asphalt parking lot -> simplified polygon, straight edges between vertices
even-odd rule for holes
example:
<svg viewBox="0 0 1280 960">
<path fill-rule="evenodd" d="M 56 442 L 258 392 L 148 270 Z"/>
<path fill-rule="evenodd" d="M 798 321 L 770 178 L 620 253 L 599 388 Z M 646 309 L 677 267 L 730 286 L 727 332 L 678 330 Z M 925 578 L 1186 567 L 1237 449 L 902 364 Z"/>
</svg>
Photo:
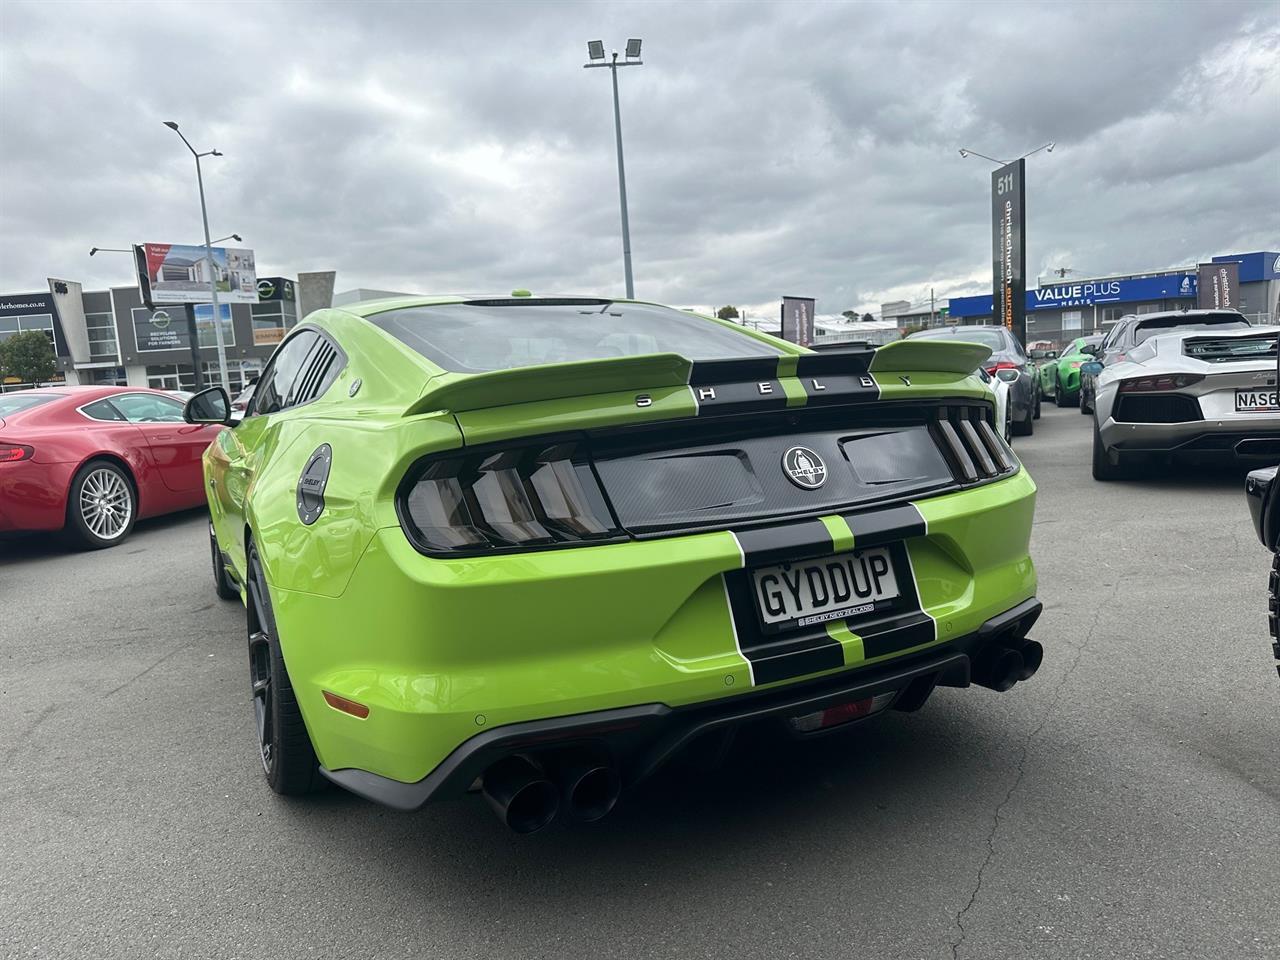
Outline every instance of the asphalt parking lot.
<svg viewBox="0 0 1280 960">
<path fill-rule="evenodd" d="M 242 607 L 214 598 L 201 513 L 140 524 L 130 541 L 107 553 L 77 554 L 38 540 L 0 544 L 0 712 L 6 765 L 0 795 L 0 955 L 17 957 L 634 958 L 892 958 L 1275 957 L 1280 954 L 1280 687 L 1265 636 L 1266 555 L 1250 528 L 1239 472 L 1160 477 L 1103 486 L 1089 477 L 1089 419 L 1048 405 L 1034 435 L 1015 444 L 1040 486 L 1034 548 L 1046 610 L 1035 635 L 1047 648 L 1042 671 L 1009 693 L 941 689 L 920 714 L 887 714 L 843 736 L 800 745 L 748 737 L 721 771 L 695 783 L 668 772 L 627 797 L 606 821 L 519 837 L 507 833 L 479 799 L 397 814 L 336 791 L 305 802 L 274 798 L 260 776 L 248 699 Z"/>
</svg>

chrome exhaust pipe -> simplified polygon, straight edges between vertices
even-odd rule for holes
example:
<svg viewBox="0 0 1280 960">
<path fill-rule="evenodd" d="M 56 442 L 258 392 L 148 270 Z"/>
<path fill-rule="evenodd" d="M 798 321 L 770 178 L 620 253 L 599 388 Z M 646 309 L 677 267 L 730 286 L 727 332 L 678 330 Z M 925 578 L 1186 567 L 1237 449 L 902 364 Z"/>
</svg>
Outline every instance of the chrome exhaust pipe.
<svg viewBox="0 0 1280 960">
<path fill-rule="evenodd" d="M 571 756 L 562 766 L 558 777 L 568 813 L 575 818 L 584 822 L 598 821 L 609 813 L 617 803 L 621 790 L 621 778 L 615 767 L 606 760 L 589 755 Z"/>
<path fill-rule="evenodd" d="M 989 649 L 975 666 L 972 678 L 974 683 L 1001 692 L 1009 690 L 1018 682 L 1026 668 L 1026 664 L 1021 654 L 1016 650 L 1001 648 Z"/>
<path fill-rule="evenodd" d="M 526 834 L 542 829 L 554 819 L 559 809 L 559 791 L 536 764 L 524 756 L 513 755 L 497 762 L 487 769 L 482 778 L 482 792 L 487 802 L 507 827 L 517 833 Z"/>
</svg>

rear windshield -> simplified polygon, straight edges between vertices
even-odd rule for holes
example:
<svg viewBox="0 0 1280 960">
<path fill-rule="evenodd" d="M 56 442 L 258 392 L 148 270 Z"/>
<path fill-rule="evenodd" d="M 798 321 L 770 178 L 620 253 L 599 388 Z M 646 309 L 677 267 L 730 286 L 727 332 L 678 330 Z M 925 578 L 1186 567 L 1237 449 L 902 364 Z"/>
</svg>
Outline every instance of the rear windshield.
<svg viewBox="0 0 1280 960">
<path fill-rule="evenodd" d="M 1212 330 L 1241 329 L 1249 327 L 1249 323 L 1237 314 L 1224 314 L 1217 316 L 1187 317 L 1185 320 L 1177 317 L 1168 317 L 1138 322 L 1134 335 L 1134 344 L 1140 344 L 1150 337 L 1176 330 Z"/>
<path fill-rule="evenodd" d="M 682 311 L 654 305 L 603 301 L 569 301 L 539 302 L 475 301 L 401 309 L 373 315 L 367 319 L 444 369 L 459 372 L 481 372 L 544 364 L 672 352 L 693 361 L 702 360 L 778 356 L 780 351 L 766 343 Z"/>
<path fill-rule="evenodd" d="M 954 328 L 954 333 L 950 327 L 941 329 L 921 331 L 912 335 L 910 339 L 944 339 L 981 344 L 990 348 L 994 351 L 1001 351 L 1009 349 L 1002 333 L 998 330 Z"/>
<path fill-rule="evenodd" d="M 22 411 L 47 403 L 59 398 L 59 394 L 18 393 L 0 395 L 0 418 L 10 416 Z"/>
</svg>

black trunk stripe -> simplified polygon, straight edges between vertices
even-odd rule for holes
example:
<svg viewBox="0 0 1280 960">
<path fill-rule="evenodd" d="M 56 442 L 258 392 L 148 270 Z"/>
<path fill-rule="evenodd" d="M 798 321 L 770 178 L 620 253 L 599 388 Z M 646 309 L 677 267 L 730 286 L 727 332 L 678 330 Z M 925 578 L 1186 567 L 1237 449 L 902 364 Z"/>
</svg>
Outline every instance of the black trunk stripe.
<svg viewBox="0 0 1280 960">
<path fill-rule="evenodd" d="M 860 349 L 856 350 L 824 352 L 800 355 L 797 359 L 796 373 L 798 377 L 857 375 L 868 373 L 875 351 L 871 349 Z"/>
<path fill-rule="evenodd" d="M 883 544 L 926 535 L 927 525 L 917 508 L 911 504 L 905 504 L 897 507 L 842 516 L 853 534 L 855 546 L 859 548 Z"/>
<path fill-rule="evenodd" d="M 696 361 L 692 363 L 689 382 L 693 386 L 777 380 L 778 357 L 759 357 L 704 361 Z"/>
<path fill-rule="evenodd" d="M 834 542 L 826 525 L 817 519 L 781 526 L 734 532 L 743 552 L 745 565 L 749 568 L 827 555 L 834 553 Z"/>
</svg>

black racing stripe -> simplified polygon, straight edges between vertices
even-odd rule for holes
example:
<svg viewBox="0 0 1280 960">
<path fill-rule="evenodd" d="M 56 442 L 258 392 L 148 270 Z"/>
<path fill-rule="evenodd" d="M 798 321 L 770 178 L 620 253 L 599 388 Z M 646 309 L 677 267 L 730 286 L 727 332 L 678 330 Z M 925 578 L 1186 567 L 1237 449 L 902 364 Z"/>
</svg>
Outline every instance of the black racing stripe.
<svg viewBox="0 0 1280 960">
<path fill-rule="evenodd" d="M 893 653 L 933 641 L 936 637 L 934 621 L 920 610 L 891 619 L 873 629 L 858 635 L 863 639 L 864 655 L 868 659 Z"/>
<path fill-rule="evenodd" d="M 811 406 L 845 404 L 878 400 L 880 394 L 878 386 L 870 374 L 853 375 L 806 375 L 798 378 L 808 397 L 807 404 Z"/>
<path fill-rule="evenodd" d="M 843 517 L 853 534 L 856 548 L 878 545 L 913 537 L 923 536 L 926 532 L 926 525 L 920 512 L 911 503 L 896 507 L 847 515 Z"/>
<path fill-rule="evenodd" d="M 696 361 L 692 363 L 689 382 L 691 386 L 714 384 L 725 384 L 743 382 L 776 381 L 778 374 L 778 357 L 753 357 L 718 360 Z"/>
<path fill-rule="evenodd" d="M 875 351 L 871 349 L 857 349 L 853 350 L 824 352 L 802 355 L 797 358 L 796 375 L 800 377 L 821 376 L 857 375 L 867 373 Z"/>
<path fill-rule="evenodd" d="M 753 529 L 734 533 L 743 551 L 745 564 L 748 568 L 833 554 L 834 542 L 826 525 L 817 519 L 774 527 Z"/>
<path fill-rule="evenodd" d="M 690 385 L 698 404 L 698 415 L 702 416 L 783 409 L 787 406 L 787 397 L 780 380 L 763 378 L 746 382 L 739 382 Z"/>
<path fill-rule="evenodd" d="M 844 666 L 843 647 L 826 633 L 825 627 L 811 628 L 800 632 L 790 631 L 786 634 L 766 635 L 762 631 L 753 592 L 753 581 L 747 570 L 740 570 L 723 574 L 737 632 L 737 641 L 744 657 L 750 661 L 755 684 L 771 683 Z"/>
</svg>

